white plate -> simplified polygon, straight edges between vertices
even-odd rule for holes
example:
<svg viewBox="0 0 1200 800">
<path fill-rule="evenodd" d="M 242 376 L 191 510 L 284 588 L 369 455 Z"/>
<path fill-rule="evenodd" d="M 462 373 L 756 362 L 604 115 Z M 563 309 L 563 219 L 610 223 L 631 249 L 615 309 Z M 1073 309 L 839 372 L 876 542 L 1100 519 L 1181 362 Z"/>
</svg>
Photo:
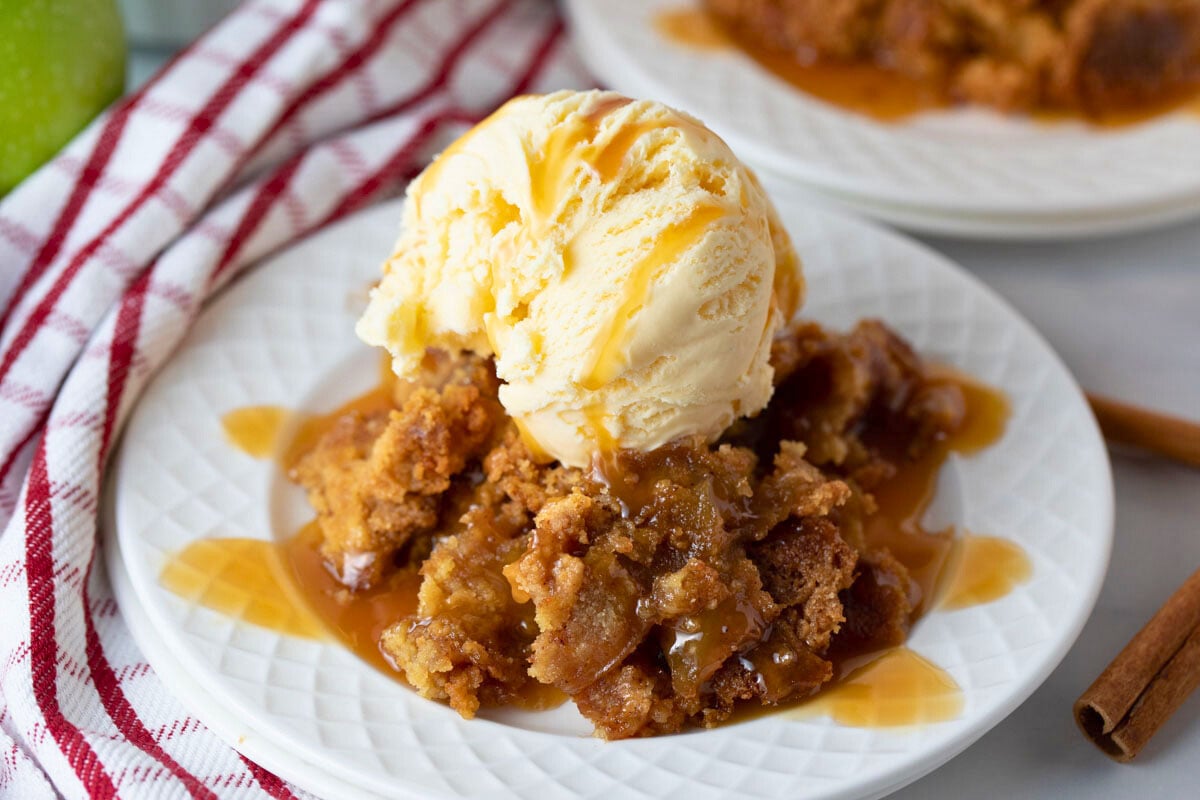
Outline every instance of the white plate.
<svg viewBox="0 0 1200 800">
<path fill-rule="evenodd" d="M 837 193 L 841 199 L 879 217 L 887 216 L 889 207 L 907 208 L 927 219 L 950 214 L 959 233 L 972 230 L 971 216 L 1033 218 L 1045 228 L 1065 216 L 1064 228 L 1079 228 L 1080 217 L 1118 218 L 1126 214 L 1146 216 L 1153 210 L 1200 204 L 1200 116 L 1182 111 L 1123 129 L 1095 129 L 1079 123 L 1045 124 L 979 110 L 926 113 L 903 122 L 886 124 L 837 108 L 796 90 L 735 50 L 695 50 L 666 39 L 654 27 L 655 16 L 664 10 L 698 5 L 700 0 L 567 0 L 574 38 L 586 63 L 601 80 L 624 93 L 655 98 L 692 112 L 726 139 L 746 162 L 818 189 Z"/>
<path fill-rule="evenodd" d="M 179 696 L 189 703 L 191 714 L 215 734 L 236 747 L 239 752 L 275 774 L 287 774 L 292 783 L 320 796 L 342 800 L 380 800 L 380 796 L 351 787 L 338 778 L 303 760 L 294 758 L 285 748 L 285 744 L 261 733 L 250 720 L 240 715 L 237 709 L 208 694 L 202 683 L 196 679 L 172 652 L 139 601 L 129 577 L 111 513 L 106 513 L 103 525 L 104 543 L 104 569 L 122 613 L 122 617 L 157 676 Z M 105 511 L 112 512 L 112 495 L 110 482 Z"/>
<path fill-rule="evenodd" d="M 880 796 L 930 771 L 978 738 L 1028 696 L 1067 652 L 1091 609 L 1105 571 L 1111 541 L 1112 493 L 1106 452 L 1078 387 L 1043 340 L 995 295 L 936 254 L 871 226 L 790 203 L 780 203 L 780 213 L 805 257 L 810 285 L 809 316 L 842 328 L 867 315 L 885 318 L 927 355 L 966 370 L 1009 393 L 1015 413 L 1003 441 L 974 458 L 952 461 L 943 474 L 937 512 L 944 520 L 1019 542 L 1034 562 L 1034 578 L 1000 601 L 973 609 L 929 614 L 916 628 L 909 644 L 951 674 L 964 690 L 965 711 L 953 721 L 907 730 L 848 728 L 823 718 L 800 720 L 779 714 L 711 731 L 609 744 L 586 736 L 587 726 L 571 706 L 540 714 L 501 711 L 470 722 L 404 688 L 334 643 L 295 639 L 186 603 L 160 586 L 157 578 L 169 555 L 196 539 L 216 536 L 285 537 L 310 515 L 302 496 L 271 464 L 250 459 L 224 443 L 219 416 L 230 408 L 267 403 L 317 410 L 333 406 L 372 383 L 377 359 L 353 337 L 352 327 L 378 263 L 393 241 L 401 210 L 395 203 L 364 213 L 285 252 L 231 287 L 207 309 L 179 351 L 148 389 L 128 425 L 115 471 L 115 523 L 128 586 L 121 605 L 140 604 L 146 624 L 131 627 L 147 651 L 173 657 L 161 676 L 187 705 L 236 720 L 272 747 L 275 771 L 319 792 L 313 774 L 390 797 L 510 796 L 536 798 L 638 796 L 703 798 L 730 797 L 851 798 Z M 226 725 L 216 731 L 240 746 Z"/>
<path fill-rule="evenodd" d="M 877 203 L 827 190 L 816 189 L 761 168 L 756 173 L 772 196 L 791 198 L 798 202 L 858 213 L 914 233 L 968 239 L 1038 241 L 1057 241 L 1125 235 L 1179 223 L 1200 215 L 1200 197 L 1191 201 L 1117 212 L 1111 215 L 1093 214 L 1051 216 L 1038 214 L 1020 215 L 954 214 L 924 211 L 915 207 Z"/>
</svg>

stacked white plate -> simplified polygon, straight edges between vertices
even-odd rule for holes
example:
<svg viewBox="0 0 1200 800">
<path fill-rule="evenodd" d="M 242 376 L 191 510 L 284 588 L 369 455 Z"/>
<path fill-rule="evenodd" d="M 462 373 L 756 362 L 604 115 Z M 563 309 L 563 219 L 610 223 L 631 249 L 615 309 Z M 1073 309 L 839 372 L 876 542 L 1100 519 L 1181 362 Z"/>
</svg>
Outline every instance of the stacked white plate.
<svg viewBox="0 0 1200 800">
<path fill-rule="evenodd" d="M 1097 128 L 1075 122 L 1047 123 L 978 110 L 956 110 L 918 115 L 902 122 L 884 123 L 844 110 L 807 95 L 773 75 L 736 49 L 697 49 L 671 40 L 656 29 L 655 20 L 664 12 L 700 5 L 700 0 L 566 0 L 574 38 L 586 63 L 600 81 L 630 96 L 655 98 L 696 115 L 725 139 L 757 171 L 774 195 L 818 199 L 916 231 L 978 238 L 1066 238 L 1144 229 L 1200 215 L 1200 114 L 1182 110 L 1123 128 Z"/>
</svg>

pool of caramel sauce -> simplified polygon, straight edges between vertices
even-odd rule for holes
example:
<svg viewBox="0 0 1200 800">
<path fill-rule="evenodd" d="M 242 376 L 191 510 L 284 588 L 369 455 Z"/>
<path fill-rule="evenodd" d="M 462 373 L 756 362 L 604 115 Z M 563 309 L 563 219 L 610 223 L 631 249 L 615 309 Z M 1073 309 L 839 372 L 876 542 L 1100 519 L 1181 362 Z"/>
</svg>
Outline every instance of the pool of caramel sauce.
<svg viewBox="0 0 1200 800">
<path fill-rule="evenodd" d="M 769 52 L 753 41 L 740 37 L 703 9 L 681 8 L 660 12 L 654 19 L 655 29 L 666 39 L 692 49 L 715 51 L 736 48 L 773 75 L 805 93 L 828 103 L 882 122 L 897 122 L 922 112 L 945 110 L 956 105 L 936 86 L 866 62 L 840 61 L 819 61 L 805 63 L 787 54 Z M 1200 116 L 1200 96 L 1188 94 L 1155 104 L 1088 114 L 1070 110 L 1040 109 L 1031 115 L 1033 119 L 1050 124 L 1077 121 L 1104 128 L 1119 128 L 1138 124 L 1175 111 L 1186 111 Z"/>
<path fill-rule="evenodd" d="M 279 563 L 287 583 L 301 596 L 301 606 L 320 624 L 322 633 L 331 634 L 363 659 L 390 675 L 396 675 L 377 645 L 385 627 L 416 610 L 420 577 L 415 569 L 396 571 L 384 585 L 356 592 L 346 589 L 328 569 L 320 553 L 321 533 L 314 519 L 282 543 L 254 540 L 259 548 L 259 563 L 268 565 Z M 256 458 L 273 458 L 285 472 L 293 468 L 338 419 L 352 412 L 367 414 L 392 408 L 396 380 L 386 359 L 381 362 L 376 386 L 326 414 L 305 414 L 277 406 L 254 406 L 235 409 L 222 416 L 222 426 L 229 444 Z"/>
<path fill-rule="evenodd" d="M 402 680 L 378 647 L 379 636 L 390 623 L 417 610 L 420 575 L 415 569 L 396 572 L 384 586 L 352 593 L 338 582 L 319 554 L 320 534 L 314 520 L 283 543 L 249 539 L 209 539 L 197 541 L 173 557 L 161 572 L 162 583 L 173 592 L 216 610 L 288 634 L 317 638 L 330 635 L 394 679 Z M 1009 540 L 957 533 L 953 527 L 930 532 L 921 521 L 934 496 L 939 471 L 950 454 L 970 455 L 1000 438 L 1010 411 L 1005 397 L 994 390 L 948 372 L 944 379 L 956 381 L 965 393 L 967 413 L 963 429 L 941 441 L 874 492 L 879 510 L 867 520 L 866 537 L 872 545 L 885 546 L 908 568 L 918 586 L 915 617 L 935 607 L 954 609 L 997 600 L 1032 574 L 1025 552 Z M 903 646 L 845 653 L 836 663 L 836 681 L 816 695 L 784 706 L 801 715 L 826 714 L 843 724 L 874 727 L 912 725 L 953 718 L 962 711 L 962 692 L 948 673 Z M 255 458 L 274 458 L 282 469 L 289 470 L 338 418 L 351 411 L 369 412 L 392 406 L 394 379 L 385 363 L 378 387 L 324 415 L 302 414 L 272 405 L 235 409 L 221 419 L 229 443 Z M 519 705 L 533 710 L 560 705 L 565 696 L 549 687 L 535 688 Z M 748 709 L 747 716 L 776 712 L 778 708 Z"/>
</svg>

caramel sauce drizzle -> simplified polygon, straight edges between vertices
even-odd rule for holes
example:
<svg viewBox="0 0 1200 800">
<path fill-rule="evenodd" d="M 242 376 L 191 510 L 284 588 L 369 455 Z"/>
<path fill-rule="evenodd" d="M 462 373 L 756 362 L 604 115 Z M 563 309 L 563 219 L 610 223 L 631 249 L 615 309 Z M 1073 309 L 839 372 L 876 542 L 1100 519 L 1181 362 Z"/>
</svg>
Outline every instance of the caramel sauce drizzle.
<svg viewBox="0 0 1200 800">
<path fill-rule="evenodd" d="M 368 414 L 393 407 L 397 380 L 391 369 L 389 360 L 381 359 L 377 386 L 328 413 L 316 414 L 295 411 L 276 405 L 248 406 L 227 411 L 220 420 L 227 441 L 236 448 L 256 459 L 274 459 L 285 472 L 293 468 L 302 456 L 312 450 L 323 435 L 339 418 L 355 411 Z"/>
<path fill-rule="evenodd" d="M 628 151 L 641 135 L 663 124 L 624 125 L 604 146 L 597 141 L 601 123 L 608 115 L 633 101 L 626 98 L 613 98 L 600 103 L 585 114 L 575 115 L 553 128 L 540 153 L 527 153 L 532 206 L 535 213 L 533 228 L 536 235 L 552 224 L 563 201 L 572 193 L 577 163 L 585 163 L 606 183 L 615 178 Z"/>
<path fill-rule="evenodd" d="M 962 712 L 964 701 L 961 689 L 949 674 L 906 647 L 897 647 L 884 652 L 880 657 L 837 679 L 830 687 L 793 709 L 790 714 L 803 717 L 826 715 L 842 725 L 871 728 L 910 726 L 949 720 L 958 717 Z"/>
<path fill-rule="evenodd" d="M 961 429 L 932 446 L 921 458 L 906 462 L 897 474 L 873 491 L 879 510 L 867 519 L 865 535 L 869 545 L 886 547 L 909 570 L 919 594 L 914 600 L 914 620 L 935 607 L 959 609 L 999 599 L 1032 575 L 1032 566 L 1023 550 L 1012 541 L 962 532 L 956 536 L 954 526 L 929 532 L 921 522 L 936 493 L 938 474 L 951 452 L 965 457 L 990 445 L 1002 436 L 1011 411 L 1005 395 L 946 369 L 941 379 L 956 383 L 964 393 L 966 415 Z M 914 725 L 953 719 L 961 713 L 964 701 L 960 687 L 948 673 L 904 646 L 846 653 L 835 659 L 835 679 L 812 698 L 800 701 L 794 712 L 802 715 L 825 714 L 844 725 L 865 727 L 890 727 Z"/>
<path fill-rule="evenodd" d="M 380 637 L 385 629 L 403 617 L 416 612 L 421 577 L 415 569 L 397 570 L 381 585 L 353 592 L 342 585 L 325 563 L 320 551 L 321 533 L 315 520 L 302 527 L 298 533 L 280 544 L 267 543 L 278 552 L 282 551 L 293 586 L 300 588 L 306 606 L 332 635 L 361 658 L 390 676 L 399 677 L 379 647 Z"/>
<path fill-rule="evenodd" d="M 292 412 L 278 406 L 250 406 L 232 410 L 222 417 L 222 426 L 229 443 L 256 459 L 272 458 L 280 444 L 283 432 L 294 416 Z"/>
<path fill-rule="evenodd" d="M 887 548 L 909 570 L 919 594 L 912 598 L 915 612 L 919 616 L 935 605 L 941 587 L 949 577 L 947 568 L 953 561 L 956 546 L 970 539 L 969 534 L 956 538 L 954 526 L 932 531 L 925 529 L 922 520 L 935 495 L 939 471 L 951 453 L 967 456 L 997 441 L 1003 433 L 1010 411 L 1006 398 L 999 392 L 947 371 L 943 379 L 959 384 L 966 402 L 966 415 L 961 429 L 933 445 L 918 459 L 906 461 L 896 475 L 871 491 L 879 510 L 866 520 L 865 537 L 869 545 Z M 962 564 L 981 564 L 979 571 L 991 569 L 990 565 L 973 558 L 963 560 Z"/>
<path fill-rule="evenodd" d="M 835 106 L 887 123 L 900 121 L 923 112 L 945 110 L 956 105 L 934 85 L 866 62 L 820 60 L 807 64 L 790 55 L 766 50 L 758 43 L 729 29 L 703 8 L 682 8 L 661 11 L 653 21 L 655 30 L 667 40 L 691 49 L 703 51 L 737 50 L 753 60 L 769 73 L 803 92 Z M 1200 98 L 1193 91 L 1145 106 L 1113 109 L 1092 113 L 1061 109 L 1038 109 L 1030 115 L 1032 119 L 1048 124 L 1079 121 L 1101 128 L 1120 128 L 1143 123 L 1165 114 L 1180 111 L 1200 116 Z"/>
<path fill-rule="evenodd" d="M 652 288 L 664 268 L 672 263 L 700 239 L 712 223 L 724 216 L 724 210 L 714 206 L 698 206 L 685 220 L 668 228 L 647 253 L 636 262 L 622 289 L 622 300 L 617 310 L 602 328 L 596 342 L 590 351 L 594 359 L 585 369 L 581 385 L 591 391 L 598 390 L 616 378 L 628 363 L 628 355 L 624 350 L 627 344 L 629 324 L 647 302 Z"/>
<path fill-rule="evenodd" d="M 707 133 L 690 122 L 673 114 L 663 119 L 621 124 L 605 139 L 600 136 L 602 122 L 615 111 L 633 102 L 627 98 L 609 98 L 583 114 L 573 116 L 553 129 L 540 153 L 527 153 L 532 206 L 536 215 L 530 228 L 533 236 L 539 235 L 557 222 L 561 205 L 576 192 L 574 184 L 578 164 L 584 164 L 594 172 L 601 183 L 611 183 L 617 180 L 632 148 L 647 133 L 676 126 L 691 129 L 701 136 Z M 602 326 L 590 351 L 595 356 L 584 368 L 580 385 L 589 390 L 598 390 L 618 376 L 628 365 L 627 347 L 634 318 L 645 305 L 661 270 L 671 264 L 703 237 L 711 224 L 724 215 L 724 211 L 714 206 L 700 206 L 685 219 L 669 228 L 634 265 L 622 289 L 622 298 L 618 309 Z M 566 248 L 568 257 L 574 240 L 573 235 Z"/>
<path fill-rule="evenodd" d="M 1017 545 L 1009 540 L 993 537 L 967 535 L 957 539 L 951 556 L 947 579 L 937 603 L 938 608 L 954 610 L 991 602 L 1008 594 L 1011 590 L 1031 577 L 1033 569 L 1027 554 Z"/>
<path fill-rule="evenodd" d="M 653 22 L 655 29 L 665 38 L 672 42 L 699 50 L 719 50 L 728 49 L 736 45 L 730 36 L 711 14 L 702 9 L 690 8 L 660 10 Z"/>
<path fill-rule="evenodd" d="M 178 596 L 236 619 L 243 620 L 284 634 L 313 639 L 322 638 L 325 632 L 320 620 L 310 613 L 304 598 L 308 591 L 295 583 L 287 570 L 282 551 L 273 542 L 244 538 L 198 539 L 170 558 L 160 574 L 160 582 Z"/>
</svg>

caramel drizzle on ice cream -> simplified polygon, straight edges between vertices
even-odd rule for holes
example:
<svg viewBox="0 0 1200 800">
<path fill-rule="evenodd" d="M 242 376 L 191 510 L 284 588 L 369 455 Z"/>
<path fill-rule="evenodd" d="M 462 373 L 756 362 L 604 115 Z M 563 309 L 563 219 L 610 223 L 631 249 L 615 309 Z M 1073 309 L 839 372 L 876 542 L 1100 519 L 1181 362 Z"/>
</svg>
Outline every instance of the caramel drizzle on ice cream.
<svg viewBox="0 0 1200 800">
<path fill-rule="evenodd" d="M 684 221 L 670 228 L 636 264 L 629 279 L 622 288 L 623 299 L 616 312 L 602 328 L 592 351 L 593 359 L 584 372 L 581 385 L 588 390 L 598 390 L 613 380 L 626 366 L 628 358 L 623 348 L 630 337 L 629 329 L 634 316 L 645 306 L 654 283 L 663 267 L 673 262 L 704 235 L 710 225 L 725 214 L 724 210 L 715 206 L 699 206 Z"/>
<path fill-rule="evenodd" d="M 591 169 L 602 183 L 611 183 L 619 179 L 631 149 L 647 133 L 672 127 L 686 129 L 700 136 L 710 136 L 709 132 L 677 115 L 646 122 L 618 124 L 606 141 L 600 141 L 601 123 L 613 113 L 632 102 L 629 98 L 618 97 L 599 102 L 587 113 L 577 115 L 551 132 L 539 155 L 527 154 L 530 178 L 531 205 L 536 215 L 531 227 L 534 235 L 539 235 L 557 221 L 558 211 L 571 192 L 578 165 L 582 164 Z M 702 239 L 710 225 L 722 217 L 726 212 L 717 206 L 700 206 L 651 245 L 650 250 L 638 260 L 629 279 L 621 289 L 622 301 L 613 316 L 600 328 L 591 352 L 593 357 L 584 367 L 580 384 L 590 391 L 599 390 L 617 377 L 628 364 L 627 346 L 631 336 L 633 319 L 646 304 L 653 286 L 661 271 Z M 590 436 L 600 450 L 615 446 L 615 440 L 604 424 L 605 414 L 601 406 L 592 406 L 586 415 Z"/>
</svg>

